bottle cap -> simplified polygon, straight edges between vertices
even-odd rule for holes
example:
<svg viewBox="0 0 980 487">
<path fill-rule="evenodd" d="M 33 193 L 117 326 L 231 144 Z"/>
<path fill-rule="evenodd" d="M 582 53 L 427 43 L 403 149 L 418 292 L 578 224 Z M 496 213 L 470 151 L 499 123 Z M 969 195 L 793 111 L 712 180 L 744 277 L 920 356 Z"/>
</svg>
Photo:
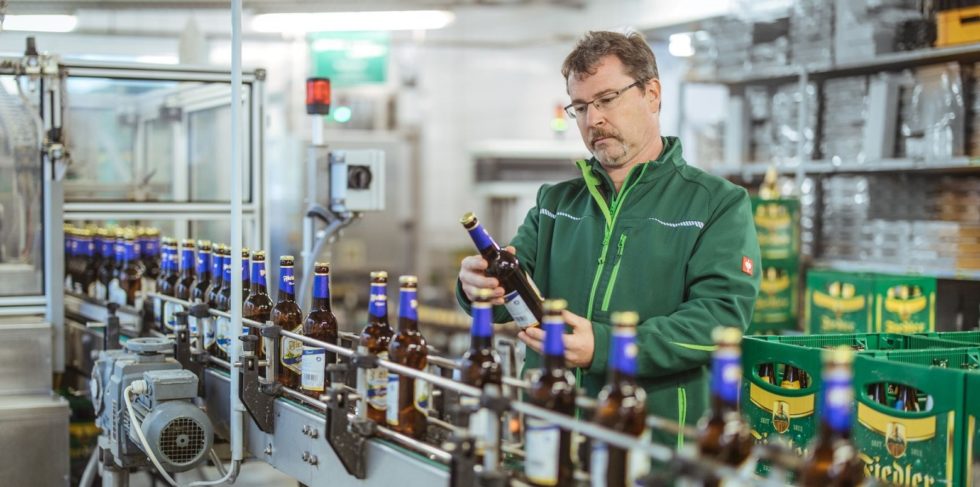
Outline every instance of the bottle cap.
<svg viewBox="0 0 980 487">
<path fill-rule="evenodd" d="M 621 312 L 616 312 L 612 313 L 611 318 L 612 324 L 617 327 L 636 327 L 640 318 L 637 313 L 632 311 L 623 311 Z"/>
<path fill-rule="evenodd" d="M 400 276 L 399 281 L 401 285 L 412 284 L 417 284 L 418 280 L 417 276 L 411 275 L 402 275 L 404 276 Z"/>
<path fill-rule="evenodd" d="M 485 288 L 479 288 L 476 292 L 476 296 L 477 300 L 482 301 L 491 301 L 494 297 L 494 293 L 493 289 Z"/>
<path fill-rule="evenodd" d="M 718 326 L 712 332 L 712 338 L 715 344 L 720 345 L 738 345 L 741 341 L 742 337 L 742 333 L 741 329 L 734 327 L 730 327 Z"/>
<path fill-rule="evenodd" d="M 543 306 L 543 310 L 546 312 L 557 312 L 559 313 L 567 308 L 567 301 L 563 299 L 549 299 L 544 301 Z"/>
<path fill-rule="evenodd" d="M 469 226 L 474 223 L 477 219 L 476 215 L 472 212 L 468 212 L 463 215 L 459 222 L 465 226 Z"/>
</svg>

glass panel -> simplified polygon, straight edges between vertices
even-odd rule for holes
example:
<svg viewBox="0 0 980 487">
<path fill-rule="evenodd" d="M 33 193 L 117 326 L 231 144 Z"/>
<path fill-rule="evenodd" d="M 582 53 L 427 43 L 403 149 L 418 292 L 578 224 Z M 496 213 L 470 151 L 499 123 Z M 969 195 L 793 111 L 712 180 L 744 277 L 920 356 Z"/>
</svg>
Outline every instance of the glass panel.
<svg viewBox="0 0 980 487">
<path fill-rule="evenodd" d="M 43 295 L 43 256 L 42 171 L 38 149 L 38 122 L 36 102 L 38 94 L 24 91 L 30 101 L 26 105 L 18 92 L 17 83 L 11 76 L 0 76 L 0 277 L 0 296 Z"/>
<path fill-rule="evenodd" d="M 66 80 L 68 105 L 66 134 L 73 161 L 65 183 L 65 202 L 93 201 L 227 202 L 230 195 L 227 176 L 230 166 L 230 85 L 222 83 L 185 82 L 104 78 L 70 77 Z M 243 174 L 243 201 L 250 202 L 251 173 L 247 168 Z M 250 97 L 246 88 L 243 110 L 243 124 L 248 127 Z M 251 158 L 248 137 L 243 137 L 243 152 L 246 168 Z"/>
</svg>

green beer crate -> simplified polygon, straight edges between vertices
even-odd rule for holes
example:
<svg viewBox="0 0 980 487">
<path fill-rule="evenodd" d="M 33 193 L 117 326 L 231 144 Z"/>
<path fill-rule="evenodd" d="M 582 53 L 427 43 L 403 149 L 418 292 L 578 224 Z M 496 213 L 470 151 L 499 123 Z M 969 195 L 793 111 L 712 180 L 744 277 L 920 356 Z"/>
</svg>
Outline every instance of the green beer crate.
<svg viewBox="0 0 980 487">
<path fill-rule="evenodd" d="M 804 454 L 819 425 L 816 410 L 820 402 L 822 359 L 822 350 L 829 347 L 848 346 L 863 351 L 902 350 L 957 347 L 957 343 L 924 336 L 884 334 L 832 334 L 807 336 L 766 336 L 746 337 L 742 342 L 743 378 L 740 400 L 740 408 L 757 442 L 783 441 L 800 454 Z M 788 389 L 779 386 L 785 371 L 785 364 L 804 372 L 805 385 L 799 389 Z M 773 364 L 774 383 L 770 383 L 758 375 L 762 364 Z M 766 465 L 760 465 L 759 473 L 764 475 L 769 472 Z"/>
<path fill-rule="evenodd" d="M 900 276 L 877 274 L 875 278 L 875 331 L 887 333 L 918 333 L 935 331 L 936 278 L 916 276 Z"/>
<path fill-rule="evenodd" d="M 762 267 L 762 277 L 759 294 L 757 298 L 751 324 L 747 333 L 751 334 L 777 330 L 797 329 L 798 304 L 798 274 L 799 268 L 798 261 L 794 259 L 786 260 L 769 260 L 763 259 Z"/>
<path fill-rule="evenodd" d="M 871 331 L 874 323 L 874 278 L 872 274 L 842 272 L 830 270 L 812 269 L 806 273 L 806 294 L 804 304 L 804 322 L 806 332 L 810 334 L 831 333 L 862 333 Z"/>
<path fill-rule="evenodd" d="M 950 341 L 959 342 L 967 346 L 969 345 L 980 346 L 980 331 L 956 331 L 952 332 L 934 332 L 922 333 L 921 335 Z"/>
<path fill-rule="evenodd" d="M 973 485 L 972 475 L 976 433 L 976 418 L 980 409 L 980 374 L 975 371 L 980 365 L 980 348 L 951 348 L 942 350 L 875 351 L 864 354 L 855 361 L 855 386 L 858 405 L 852 437 L 865 463 L 868 476 L 890 484 L 950 486 Z M 909 386 L 920 391 L 919 403 L 921 411 L 908 412 L 895 409 L 891 395 L 886 398 L 887 404 L 878 404 L 867 394 L 868 387 L 876 382 Z M 971 382 L 974 390 L 971 398 Z"/>
<path fill-rule="evenodd" d="M 795 199 L 776 199 L 770 200 L 752 197 L 752 209 L 763 263 L 773 259 L 797 259 L 800 245 L 800 232 L 799 215 L 800 201 Z"/>
</svg>

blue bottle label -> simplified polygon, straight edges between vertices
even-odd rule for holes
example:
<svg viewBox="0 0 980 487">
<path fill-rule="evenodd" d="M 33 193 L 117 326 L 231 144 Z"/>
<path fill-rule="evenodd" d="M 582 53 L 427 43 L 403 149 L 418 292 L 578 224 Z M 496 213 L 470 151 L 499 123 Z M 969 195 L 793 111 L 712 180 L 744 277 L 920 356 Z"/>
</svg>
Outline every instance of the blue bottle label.
<svg viewBox="0 0 980 487">
<path fill-rule="evenodd" d="M 280 290 L 289 294 L 295 294 L 295 283 L 294 266 L 280 266 L 280 278 L 279 282 Z"/>
<path fill-rule="evenodd" d="M 626 333 L 614 331 L 612 339 L 610 359 L 610 364 L 613 369 L 627 375 L 633 376 L 636 372 L 636 364 L 637 348 L 635 342 L 635 333 L 631 332 Z"/>
<path fill-rule="evenodd" d="M 181 260 L 180 267 L 182 271 L 192 269 L 194 264 L 194 249 L 181 249 Z"/>
<path fill-rule="evenodd" d="M 418 304 L 417 299 L 417 289 L 400 289 L 399 310 L 399 318 L 405 318 L 417 321 L 418 317 L 417 308 Z"/>
<path fill-rule="evenodd" d="M 374 317 L 383 318 L 387 317 L 388 313 L 387 302 L 386 287 L 384 284 L 376 283 L 372 283 L 370 287 L 369 308 L 369 314 Z"/>
<path fill-rule="evenodd" d="M 328 274 L 318 274 L 320 273 L 314 275 L 313 292 L 313 297 L 316 299 L 326 299 L 330 297 L 329 286 L 330 283 Z"/>
<path fill-rule="evenodd" d="M 492 320 L 492 307 L 488 304 L 481 303 L 473 306 L 472 311 L 472 324 L 471 335 L 475 337 L 491 337 L 493 333 Z"/>
<path fill-rule="evenodd" d="M 150 257 L 158 256 L 159 252 L 159 244 L 157 240 L 152 239 L 148 239 L 143 242 L 142 251 L 142 255 Z"/>
<path fill-rule="evenodd" d="M 478 224 L 468 231 L 474 243 L 479 250 L 484 250 L 490 247 L 494 247 L 498 246 L 481 224 Z"/>
<path fill-rule="evenodd" d="M 134 242 L 126 242 L 125 247 L 126 257 L 128 261 L 134 261 L 137 257 L 137 253 L 136 248 Z"/>
<path fill-rule="evenodd" d="M 740 355 L 735 351 L 725 351 L 716 352 L 713 358 L 711 384 L 713 393 L 717 395 L 726 402 L 732 404 L 737 404 L 741 381 L 741 374 Z"/>
<path fill-rule="evenodd" d="M 545 332 L 545 338 L 543 350 L 544 354 L 550 356 L 564 356 L 564 348 L 563 339 L 565 324 L 561 317 L 553 318 L 549 316 L 545 318 L 542 326 Z"/>
<path fill-rule="evenodd" d="M 252 262 L 251 282 L 257 285 L 262 286 L 267 286 L 266 279 L 265 261 L 259 261 L 257 262 Z"/>
<path fill-rule="evenodd" d="M 211 251 L 199 251 L 197 258 L 197 264 L 196 271 L 198 275 L 202 275 L 210 271 L 211 263 Z"/>
<path fill-rule="evenodd" d="M 232 276 L 231 273 L 231 257 L 226 255 L 223 259 L 223 263 L 222 276 L 224 281 L 230 284 Z M 247 276 L 243 275 L 243 279 Z"/>
<path fill-rule="evenodd" d="M 104 257 L 109 258 L 113 257 L 113 243 L 110 239 L 110 241 L 103 241 L 101 244 L 101 255 Z"/>
<path fill-rule="evenodd" d="M 222 270 L 222 265 L 224 261 L 225 257 L 219 254 L 214 254 L 212 258 L 212 263 L 211 268 L 212 276 L 216 277 L 220 277 L 223 275 Z"/>
<path fill-rule="evenodd" d="M 854 400 L 854 395 L 850 373 L 845 370 L 836 370 L 824 375 L 823 413 L 822 417 L 831 429 L 838 433 L 845 435 L 850 434 Z"/>
</svg>

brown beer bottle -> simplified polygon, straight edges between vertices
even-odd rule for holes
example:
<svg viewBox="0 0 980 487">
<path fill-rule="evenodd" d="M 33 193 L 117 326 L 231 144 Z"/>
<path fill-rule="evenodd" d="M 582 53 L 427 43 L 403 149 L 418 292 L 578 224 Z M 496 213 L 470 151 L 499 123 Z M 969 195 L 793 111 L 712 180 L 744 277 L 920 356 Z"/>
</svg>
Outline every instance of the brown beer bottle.
<svg viewBox="0 0 980 487">
<path fill-rule="evenodd" d="M 212 245 L 210 241 L 206 240 L 199 240 L 196 262 L 196 274 L 194 283 L 191 289 L 190 301 L 195 304 L 200 303 L 207 303 L 207 291 L 211 281 L 212 253 Z M 188 324 L 191 335 L 196 337 L 198 333 L 206 334 L 205 332 L 210 326 L 208 323 L 209 319 L 205 318 L 199 321 L 195 316 L 188 316 Z M 201 347 L 206 349 L 208 345 L 208 337 L 202 336 L 206 343 Z"/>
<path fill-rule="evenodd" d="M 429 399 L 428 384 L 410 377 L 402 377 L 396 373 L 388 373 L 388 383 L 386 419 L 388 426 L 405 435 L 418 439 L 425 434 Z M 398 332 L 392 338 L 389 348 L 390 361 L 394 363 L 418 370 L 425 370 L 427 363 L 427 348 L 426 341 L 419 331 L 417 305 L 417 276 L 400 276 Z"/>
<path fill-rule="evenodd" d="M 303 319 L 303 312 L 295 300 L 295 287 L 294 258 L 290 255 L 285 255 L 280 258 L 278 298 L 270 316 L 273 324 L 286 331 L 297 333 L 302 333 Z M 279 383 L 285 387 L 300 390 L 300 371 L 303 346 L 302 342 L 282 336 L 280 340 L 279 360 L 276 366 L 276 376 Z"/>
<path fill-rule="evenodd" d="M 236 338 L 232 336 L 230 319 L 224 317 L 215 317 L 215 343 L 211 353 L 223 360 L 228 360 L 231 354 L 231 348 Z M 232 273 L 230 252 L 226 255 L 221 289 L 219 291 L 216 304 L 216 309 L 226 312 L 231 310 L 231 287 Z M 248 248 L 243 248 L 240 272 L 243 284 L 243 304 L 248 295 L 249 289 L 249 252 Z M 248 333 L 248 326 L 243 324 L 243 335 Z"/>
<path fill-rule="evenodd" d="M 897 389 L 895 405 L 893 406 L 898 410 L 910 412 L 916 412 L 920 411 L 917 392 L 914 388 L 907 386 L 899 385 Z"/>
<path fill-rule="evenodd" d="M 223 270 L 226 260 L 230 260 L 228 250 L 226 246 L 222 244 L 215 244 L 214 246 L 211 269 L 211 281 L 207 289 L 205 302 L 212 308 L 217 308 L 217 301 L 223 280 Z"/>
<path fill-rule="evenodd" d="M 754 443 L 750 432 L 738 412 L 738 398 L 741 385 L 741 356 L 740 345 L 742 334 L 740 328 L 720 327 L 714 330 L 713 337 L 716 347 L 712 360 L 711 391 L 711 407 L 699 423 L 698 448 L 701 456 L 714 459 L 731 467 L 738 467 L 749 457 Z M 718 486 L 722 480 L 712 474 L 705 482 L 705 486 Z"/>
<path fill-rule="evenodd" d="M 142 288 L 142 266 L 140 265 L 139 258 L 136 252 L 134 238 L 130 235 L 125 238 L 124 245 L 124 257 L 123 264 L 119 272 L 119 279 L 118 290 L 120 294 L 112 301 L 131 306 L 136 306 L 136 298 Z"/>
<path fill-rule="evenodd" d="M 115 272 L 116 265 L 114 247 L 114 238 L 111 232 L 106 229 L 99 230 L 100 240 L 100 246 L 97 250 L 102 258 L 96 272 L 96 280 L 93 284 L 92 289 L 91 296 L 104 301 L 108 301 L 108 288 Z M 66 234 L 66 244 L 69 237 Z M 66 262 L 66 271 L 68 270 L 67 261 Z"/>
<path fill-rule="evenodd" d="M 758 374 L 761 379 L 771 384 L 776 384 L 775 368 L 773 363 L 764 363 L 759 366 L 759 370 Z"/>
<path fill-rule="evenodd" d="M 389 356 L 388 352 L 391 340 L 394 333 L 388 321 L 387 290 L 388 274 L 382 270 L 370 273 L 371 281 L 370 286 L 368 323 L 360 335 L 358 347 L 358 353 L 365 354 L 371 354 L 381 359 L 387 360 Z M 367 417 L 378 424 L 386 424 L 388 370 L 382 367 L 366 370 L 367 394 Z"/>
<path fill-rule="evenodd" d="M 871 399 L 877 403 L 881 404 L 886 405 L 888 404 L 887 397 L 887 387 L 886 383 L 878 382 L 868 386 L 868 394 Z"/>
<path fill-rule="evenodd" d="M 645 392 L 635 380 L 637 352 L 635 338 L 638 315 L 634 312 L 617 312 L 612 315 L 613 332 L 609 357 L 609 380 L 598 396 L 598 407 L 593 421 L 603 426 L 625 434 L 639 437 L 644 434 L 646 415 Z M 632 455 L 624 449 L 609 446 L 602 442 L 594 441 L 592 447 L 590 472 L 592 476 L 593 485 L 604 485 L 608 487 L 633 487 L 636 478 L 644 474 L 647 463 L 641 455 Z"/>
<path fill-rule="evenodd" d="M 824 352 L 823 384 L 821 426 L 817 437 L 811 445 L 800 476 L 800 485 L 806 487 L 852 487 L 862 485 L 865 481 L 864 464 L 850 439 L 854 400 L 852 378 L 853 351 L 845 346 Z"/>
<path fill-rule="evenodd" d="M 255 251 L 252 256 L 251 263 L 251 290 L 243 305 L 243 317 L 264 324 L 269 320 L 273 307 L 273 303 L 267 292 L 265 251 Z M 263 342 L 259 330 L 249 326 L 248 333 L 260 338 L 258 345 L 257 354 L 260 359 L 265 359 Z"/>
<path fill-rule="evenodd" d="M 493 348 L 492 300 L 494 296 L 492 289 L 479 289 L 472 310 L 471 345 L 459 362 L 460 367 L 456 372 L 455 380 L 485 391 L 492 389 L 491 394 L 501 395 L 502 391 L 502 372 L 501 359 Z M 460 406 L 472 408 L 476 410 L 469 418 L 469 430 L 475 441 L 475 448 L 477 455 L 481 455 L 488 449 L 498 449 L 499 445 L 488 444 L 487 438 L 491 432 L 487 430 L 491 420 L 491 412 L 483 408 L 477 409 L 481 398 L 469 396 L 460 396 Z M 499 439 L 500 426 L 498 421 L 497 430 Z"/>
<path fill-rule="evenodd" d="M 782 380 L 780 384 L 781 387 L 787 389 L 800 389 L 804 387 L 802 373 L 795 367 L 788 364 L 784 364 L 784 372 Z"/>
<path fill-rule="evenodd" d="M 161 276 L 161 281 L 157 288 L 159 293 L 166 296 L 175 297 L 177 283 L 180 277 L 179 270 L 179 250 L 177 241 L 174 239 L 168 239 L 164 245 L 164 258 L 165 269 Z M 160 305 L 160 327 L 161 331 L 168 331 L 173 329 L 173 304 L 166 301 L 161 300 Z"/>
<path fill-rule="evenodd" d="M 574 415 L 576 391 L 575 374 L 566 367 L 563 338 L 566 325 L 561 313 L 567 306 L 566 300 L 545 300 L 542 326 L 545 336 L 542 352 L 542 368 L 532 371 L 527 399 L 531 404 L 570 416 Z M 525 416 L 525 458 L 524 471 L 527 479 L 533 486 L 562 486 L 571 485 L 573 474 L 571 448 L 571 433 L 546 420 Z"/>
<path fill-rule="evenodd" d="M 193 285 L 196 280 L 195 265 L 195 245 L 193 240 L 189 239 L 182 240 L 181 246 L 180 275 L 176 283 L 174 298 L 175 297 L 182 300 L 190 301 L 193 289 Z M 179 311 L 185 311 L 181 305 L 174 305 L 174 312 Z M 172 316 L 170 322 L 173 323 Z"/>
<path fill-rule="evenodd" d="M 529 276 L 522 270 L 515 255 L 500 247 L 482 226 L 473 213 L 466 213 L 460 221 L 469 234 L 471 238 L 483 257 L 488 263 L 488 269 L 484 272 L 487 276 L 497 278 L 504 291 L 505 306 L 518 326 L 522 328 L 539 325 L 543 316 L 542 298 Z"/>
<path fill-rule="evenodd" d="M 314 277 L 311 310 L 302 326 L 302 334 L 308 337 L 331 344 L 337 344 L 338 338 L 338 327 L 337 320 L 332 311 L 330 293 L 330 269 L 328 263 L 316 262 L 314 268 Z M 326 374 L 326 366 L 336 361 L 336 354 L 317 347 L 303 346 L 301 362 L 301 384 L 303 393 L 315 398 L 320 396 L 329 383 L 329 378 Z"/>
</svg>

